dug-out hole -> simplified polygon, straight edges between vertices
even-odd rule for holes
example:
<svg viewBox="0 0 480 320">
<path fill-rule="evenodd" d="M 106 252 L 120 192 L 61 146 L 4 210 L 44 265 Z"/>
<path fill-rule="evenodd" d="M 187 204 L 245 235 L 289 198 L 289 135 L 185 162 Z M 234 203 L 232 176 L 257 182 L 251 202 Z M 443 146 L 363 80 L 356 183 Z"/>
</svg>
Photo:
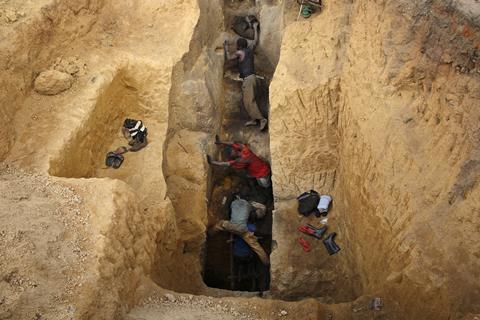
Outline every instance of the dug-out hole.
<svg viewBox="0 0 480 320">
<path fill-rule="evenodd" d="M 125 118 L 143 119 L 147 118 L 147 111 L 143 108 L 138 92 L 139 85 L 124 71 L 119 71 L 108 85 L 103 88 L 97 99 L 95 106 L 88 110 L 89 114 L 70 139 L 66 143 L 61 151 L 50 163 L 49 173 L 55 176 L 73 178 L 110 177 L 128 181 L 130 176 L 127 161 L 122 164 L 122 168 L 118 170 L 105 167 L 105 156 L 108 151 L 112 151 L 121 146 L 128 145 L 121 133 L 121 128 Z"/>
<path fill-rule="evenodd" d="M 219 232 L 207 237 L 205 252 L 203 279 L 207 286 L 217 288 L 238 291 L 265 291 L 269 289 L 270 281 L 270 271 L 268 266 L 264 266 L 256 255 L 240 237 L 226 232 Z M 272 235 L 272 219 L 273 197 L 271 188 L 265 189 L 257 185 L 255 181 L 243 175 L 236 175 L 233 169 L 218 169 L 212 176 L 213 186 L 209 203 L 209 218 L 215 221 L 222 220 L 230 220 L 230 205 L 238 193 L 247 200 L 259 202 L 265 204 L 267 208 L 266 217 L 253 222 L 258 241 L 269 256 L 271 251 Z"/>
</svg>

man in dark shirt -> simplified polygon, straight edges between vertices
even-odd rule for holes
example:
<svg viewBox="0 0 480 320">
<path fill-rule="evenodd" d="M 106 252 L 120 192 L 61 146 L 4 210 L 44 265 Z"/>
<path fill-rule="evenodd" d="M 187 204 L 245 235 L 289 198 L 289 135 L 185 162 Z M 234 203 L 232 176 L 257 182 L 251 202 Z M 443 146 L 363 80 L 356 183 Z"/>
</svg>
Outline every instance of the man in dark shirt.
<svg viewBox="0 0 480 320">
<path fill-rule="evenodd" d="M 255 97 L 255 93 L 257 86 L 257 80 L 254 67 L 254 49 L 258 42 L 258 22 L 254 22 L 252 26 L 254 30 L 254 40 L 249 40 L 240 37 L 237 41 L 237 50 L 234 54 L 230 54 L 227 49 L 227 39 L 224 43 L 224 51 L 226 60 L 238 60 L 238 65 L 240 76 L 243 80 L 242 86 L 243 104 L 251 120 L 244 125 L 256 125 L 258 121 L 260 124 L 260 130 L 264 130 L 266 127 L 268 122 L 259 109 Z"/>
</svg>

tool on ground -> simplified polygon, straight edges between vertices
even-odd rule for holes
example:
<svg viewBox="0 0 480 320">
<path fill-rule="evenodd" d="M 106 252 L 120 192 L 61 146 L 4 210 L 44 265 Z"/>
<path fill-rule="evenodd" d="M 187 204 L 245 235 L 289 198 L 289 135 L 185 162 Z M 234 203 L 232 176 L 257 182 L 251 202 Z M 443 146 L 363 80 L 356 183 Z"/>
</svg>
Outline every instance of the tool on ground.
<svg viewBox="0 0 480 320">
<path fill-rule="evenodd" d="M 327 230 L 327 226 L 324 226 L 320 228 L 318 228 L 310 224 L 305 224 L 307 225 L 302 225 L 298 227 L 298 231 L 307 234 L 316 238 L 321 239 L 323 235 L 326 231 Z"/>
<path fill-rule="evenodd" d="M 341 250 L 341 248 L 335 243 L 334 239 L 336 236 L 337 235 L 336 232 L 333 232 L 327 236 L 323 241 L 324 244 L 329 254 L 331 255 L 335 254 Z"/>
<path fill-rule="evenodd" d="M 311 246 L 309 242 L 302 237 L 299 237 L 297 240 L 300 245 L 301 245 L 303 250 L 306 252 L 312 251 L 311 250 Z"/>
</svg>

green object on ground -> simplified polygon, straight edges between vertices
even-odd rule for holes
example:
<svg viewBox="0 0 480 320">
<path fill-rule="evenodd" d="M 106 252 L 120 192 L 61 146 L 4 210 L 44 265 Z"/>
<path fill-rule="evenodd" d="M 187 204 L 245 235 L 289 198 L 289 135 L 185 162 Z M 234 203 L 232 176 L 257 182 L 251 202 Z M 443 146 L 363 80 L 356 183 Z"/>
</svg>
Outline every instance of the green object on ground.
<svg viewBox="0 0 480 320">
<path fill-rule="evenodd" d="M 307 18 L 309 18 L 314 11 L 314 7 L 312 5 L 308 4 L 303 4 L 301 12 L 302 17 Z"/>
</svg>

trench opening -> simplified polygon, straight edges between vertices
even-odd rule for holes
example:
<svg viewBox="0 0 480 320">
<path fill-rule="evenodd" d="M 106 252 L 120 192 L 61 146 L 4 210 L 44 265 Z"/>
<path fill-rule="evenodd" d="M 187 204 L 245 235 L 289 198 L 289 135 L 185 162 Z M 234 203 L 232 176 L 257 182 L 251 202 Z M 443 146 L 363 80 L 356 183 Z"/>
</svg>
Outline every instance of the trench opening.
<svg viewBox="0 0 480 320">
<path fill-rule="evenodd" d="M 49 173 L 54 176 L 69 178 L 109 178 L 122 180 L 135 190 L 141 203 L 140 211 L 164 210 L 157 207 L 160 191 L 149 187 L 154 184 L 155 180 L 163 179 L 162 162 L 157 160 L 164 158 L 164 140 L 168 124 L 163 110 L 157 110 L 155 101 L 151 101 L 147 93 L 155 83 L 155 70 L 151 70 L 151 76 L 138 77 L 135 68 L 145 73 L 147 68 L 142 65 L 137 65 L 118 70 L 109 83 L 104 85 L 84 121 L 64 145 L 63 150 L 50 161 Z M 224 232 L 207 238 L 203 257 L 185 258 L 188 252 L 197 252 L 196 248 L 190 248 L 190 242 L 175 239 L 178 234 L 173 236 L 171 243 L 166 244 L 165 240 L 158 241 L 157 251 L 193 262 L 200 259 L 203 264 L 202 276 L 205 284 L 209 287 L 240 291 L 269 291 L 270 281 L 270 270 L 263 265 L 255 254 L 241 262 L 232 255 L 236 238 Z M 229 209 L 235 190 L 241 190 L 249 200 L 260 202 L 266 206 L 266 216 L 260 221 L 254 221 L 256 225 L 255 233 L 261 246 L 269 256 L 272 248 L 272 223 L 273 195 L 272 188 L 265 189 L 259 186 L 254 180 L 247 178 L 244 172 L 237 172 L 232 169 L 217 168 L 209 177 L 208 216 L 217 219 L 229 219 Z M 224 139 L 248 143 L 255 154 L 270 163 L 269 137 L 268 129 L 261 133 L 257 127 L 245 127 L 245 122 L 250 120 L 242 104 L 242 92 L 236 65 L 225 63 L 223 81 L 224 101 L 219 135 Z M 127 144 L 121 132 L 122 123 L 126 117 L 143 120 L 147 127 L 149 144 L 139 152 L 127 154 L 120 170 L 105 168 L 105 153 Z M 274 71 L 271 61 L 266 61 L 261 41 L 255 53 L 255 64 L 257 75 L 264 77 L 258 79 L 257 102 L 264 116 L 268 118 L 268 87 Z M 178 285 L 158 274 L 165 270 L 170 271 L 183 263 L 177 261 L 167 264 L 156 259 L 152 279 L 163 287 L 179 291 L 198 292 L 196 284 L 191 286 L 184 283 Z M 230 26 L 234 17 L 254 14 L 262 22 L 256 10 L 254 1 L 233 2 L 226 0 L 224 7 L 225 25 Z M 229 156 L 227 150 L 219 151 L 215 156 L 218 160 L 226 160 Z M 190 279 L 199 273 L 186 269 L 183 277 Z M 177 225 L 171 225 L 169 231 L 181 233 Z M 234 45 L 235 34 L 230 30 L 231 44 Z M 191 242 L 200 243 L 201 239 L 194 238 Z M 161 246 L 167 246 L 166 253 L 161 250 Z M 275 61 L 279 57 L 269 57 Z M 179 218 L 175 211 L 177 223 Z"/>
<path fill-rule="evenodd" d="M 204 273 L 204 282 L 210 287 L 239 291 L 265 291 L 269 289 L 270 277 L 268 267 L 264 266 L 256 255 L 240 237 L 227 233 L 217 233 L 207 237 Z M 242 199 L 258 202 L 266 205 L 267 209 L 266 216 L 262 219 L 250 219 L 249 224 L 255 226 L 254 233 L 259 243 L 269 256 L 271 252 L 272 240 L 272 220 L 273 198 L 271 188 L 265 189 L 255 184 L 255 182 L 245 176 L 234 172 L 230 169 L 216 171 L 214 186 L 210 200 L 209 213 L 218 219 L 229 220 L 230 216 L 230 206 L 236 195 L 240 194 Z"/>
<path fill-rule="evenodd" d="M 108 172 L 114 172 L 111 170 L 104 170 L 98 169 L 104 166 L 103 162 L 106 149 L 113 148 L 114 149 L 119 146 L 125 144 L 125 140 L 121 141 L 120 129 L 126 116 L 132 117 L 145 118 L 145 112 L 140 103 L 137 89 L 128 84 L 127 76 L 124 71 L 119 71 L 103 91 L 97 98 L 95 105 L 88 116 L 88 118 L 74 135 L 66 144 L 61 153 L 50 162 L 49 174 L 56 176 L 70 178 L 85 178 L 102 177 Z"/>
<path fill-rule="evenodd" d="M 162 158 L 163 134 L 166 130 L 166 123 L 158 117 L 163 111 L 155 109 L 156 101 L 147 94 L 150 75 L 139 77 L 135 74 L 136 70 L 146 70 L 146 66 L 138 65 L 131 70 L 123 69 L 118 70 L 112 80 L 104 85 L 96 98 L 95 103 L 88 112 L 87 117 L 65 144 L 61 151 L 50 161 L 49 174 L 60 177 L 71 178 L 109 178 L 122 180 L 141 193 L 146 187 L 147 181 L 158 178 L 158 174 L 152 177 L 152 172 L 157 172 L 162 175 L 161 166 L 156 159 Z M 128 142 L 120 131 L 126 118 L 140 119 L 144 122 L 148 130 L 148 145 L 138 152 L 128 152 L 123 155 L 125 159 L 120 168 L 116 170 L 105 166 L 105 160 L 106 152 L 114 150 L 121 146 L 128 146 Z M 155 190 L 149 190 L 148 194 L 154 194 Z M 155 76 L 153 71 L 151 76 Z M 146 194 L 141 197 L 145 198 Z"/>
<path fill-rule="evenodd" d="M 206 285 L 210 287 L 238 291 L 264 292 L 270 289 L 270 267 L 263 265 L 259 258 L 240 237 L 226 232 L 221 232 L 207 235 L 205 250 L 203 278 Z M 261 203 L 266 206 L 266 216 L 262 219 L 249 219 L 249 226 L 265 251 L 269 256 L 272 249 L 272 212 L 274 205 L 272 187 L 266 188 L 259 186 L 255 179 L 248 178 L 246 172 L 240 171 L 231 168 L 213 167 L 209 183 L 211 187 L 208 198 L 208 215 L 210 221 L 229 220 L 231 215 L 230 204 L 238 197 L 247 200 Z M 238 72 L 236 63 L 226 61 L 224 69 L 223 87 L 224 91 L 224 99 L 220 135 L 221 139 L 248 144 L 254 153 L 270 163 L 269 137 L 268 129 L 262 132 L 256 127 L 246 127 L 245 123 L 250 120 L 247 113 L 242 105 L 242 82 L 238 78 Z M 269 83 L 274 71 L 270 62 L 264 59 L 260 42 L 255 51 L 255 66 L 256 74 L 260 76 L 257 85 L 256 100 L 262 114 L 267 118 L 269 112 L 268 89 Z M 227 28 L 232 25 L 235 16 L 255 15 L 263 27 L 255 1 L 235 1 L 225 0 L 224 5 L 224 23 Z M 225 162 L 231 159 L 229 148 L 218 147 L 216 153 L 215 158 Z M 231 30 L 226 30 L 229 35 L 229 49 L 232 53 L 235 49 L 235 41 L 238 36 Z"/>
</svg>

